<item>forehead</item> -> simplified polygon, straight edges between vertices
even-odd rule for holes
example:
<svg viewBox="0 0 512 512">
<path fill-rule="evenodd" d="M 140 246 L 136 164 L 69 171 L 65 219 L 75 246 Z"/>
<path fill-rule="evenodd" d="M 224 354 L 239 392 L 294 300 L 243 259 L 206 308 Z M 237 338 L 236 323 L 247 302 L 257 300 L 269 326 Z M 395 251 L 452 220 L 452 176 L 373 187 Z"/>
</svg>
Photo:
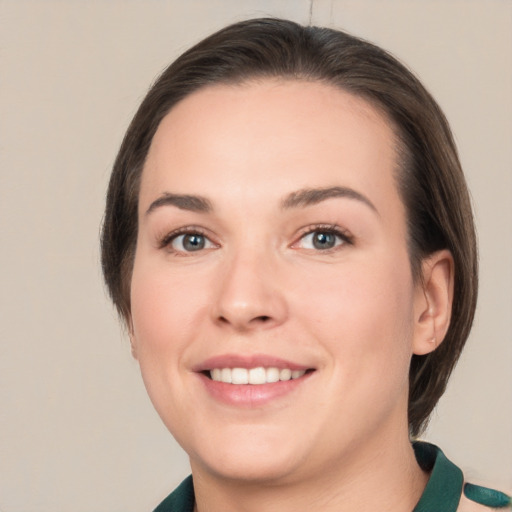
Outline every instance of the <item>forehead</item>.
<svg viewBox="0 0 512 512">
<path fill-rule="evenodd" d="M 324 83 L 298 80 L 268 79 L 233 85 L 218 85 L 206 87 L 192 94 L 174 106 L 161 123 L 153 139 L 143 173 L 141 188 L 141 202 L 150 201 L 150 197 L 166 191 L 224 196 L 227 183 L 231 191 L 238 187 L 238 192 L 250 193 L 246 185 L 251 182 L 253 193 L 263 192 L 269 197 L 286 193 L 290 187 L 295 188 L 341 185 L 364 189 L 369 194 L 380 191 L 396 192 L 394 178 L 396 167 L 395 134 L 392 126 L 386 117 L 367 101 L 341 89 Z"/>
</svg>

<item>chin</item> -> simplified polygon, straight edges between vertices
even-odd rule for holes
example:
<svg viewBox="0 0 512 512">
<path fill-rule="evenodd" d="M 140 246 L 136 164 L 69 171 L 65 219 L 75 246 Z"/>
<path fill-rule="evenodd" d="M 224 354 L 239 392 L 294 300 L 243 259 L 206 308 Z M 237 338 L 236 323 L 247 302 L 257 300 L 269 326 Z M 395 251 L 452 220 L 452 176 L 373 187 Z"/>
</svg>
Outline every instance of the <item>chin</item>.
<svg viewBox="0 0 512 512">
<path fill-rule="evenodd" d="M 269 457 L 265 460 L 261 460 L 248 457 L 244 458 L 236 457 L 229 457 L 226 459 L 215 463 L 207 468 L 209 472 L 222 479 L 236 481 L 240 483 L 251 484 L 260 484 L 271 483 L 274 485 L 289 480 L 296 472 L 296 468 L 300 465 L 290 461 L 277 460 L 273 457 Z"/>
<path fill-rule="evenodd" d="M 200 466 L 211 474 L 224 479 L 248 483 L 276 482 L 286 480 L 300 469 L 303 465 L 296 447 L 287 446 L 286 439 L 281 436 L 277 440 L 254 435 L 236 436 L 230 435 L 224 440 L 209 441 L 207 446 L 197 446 L 190 457 L 192 469 L 196 466 Z"/>
</svg>

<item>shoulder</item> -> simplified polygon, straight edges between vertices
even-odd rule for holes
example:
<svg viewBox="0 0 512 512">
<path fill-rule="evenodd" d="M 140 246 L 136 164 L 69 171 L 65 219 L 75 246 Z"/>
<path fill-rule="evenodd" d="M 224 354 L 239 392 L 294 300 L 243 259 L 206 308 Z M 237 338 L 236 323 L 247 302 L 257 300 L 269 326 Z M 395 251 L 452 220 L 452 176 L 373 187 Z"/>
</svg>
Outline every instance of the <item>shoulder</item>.
<svg viewBox="0 0 512 512">
<path fill-rule="evenodd" d="M 194 494 L 193 481 L 191 476 L 189 476 L 166 498 L 158 506 L 153 512 L 193 512 L 195 499 Z"/>
<path fill-rule="evenodd" d="M 512 500 L 510 496 L 500 491 L 468 483 L 466 483 L 461 498 L 460 504 L 457 512 L 482 512 L 494 510 L 509 510 L 512 506 Z"/>
<path fill-rule="evenodd" d="M 484 505 L 479 504 L 467 498 L 463 495 L 460 502 L 457 512 L 488 512 L 492 510 L 491 508 Z"/>
<path fill-rule="evenodd" d="M 421 498 L 413 512 L 431 512 L 443 510 L 447 512 L 482 512 L 494 510 L 510 510 L 512 506 L 512 501 L 511 497 L 500 491 L 468 483 L 465 479 L 462 470 L 447 458 L 445 454 L 437 446 L 424 442 L 414 442 L 413 446 L 418 463 L 423 470 L 430 473 L 429 480 Z"/>
</svg>

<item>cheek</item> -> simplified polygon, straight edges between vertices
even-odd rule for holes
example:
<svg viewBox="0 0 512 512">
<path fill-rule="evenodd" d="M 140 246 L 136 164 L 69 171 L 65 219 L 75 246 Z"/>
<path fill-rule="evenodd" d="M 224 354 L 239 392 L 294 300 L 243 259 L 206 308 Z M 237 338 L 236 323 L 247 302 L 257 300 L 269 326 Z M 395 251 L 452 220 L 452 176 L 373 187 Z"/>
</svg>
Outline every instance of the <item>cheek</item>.
<svg viewBox="0 0 512 512">
<path fill-rule="evenodd" d="M 194 326 L 197 326 L 197 317 L 203 313 L 206 302 L 204 292 L 198 282 L 189 275 L 182 275 L 171 272 L 158 263 L 140 261 L 136 259 L 132 278 L 131 291 L 132 322 L 136 347 L 139 354 L 139 359 L 143 355 L 148 358 L 154 357 L 162 361 L 160 357 L 164 352 L 178 352 L 193 335 Z"/>
<path fill-rule="evenodd" d="M 175 418 L 180 417 L 193 400 L 186 385 L 186 381 L 189 371 L 186 366 L 187 356 L 194 340 L 198 338 L 198 315 L 204 315 L 205 297 L 192 278 L 174 274 L 157 262 L 142 259 L 135 261 L 131 286 L 131 298 L 134 354 L 139 364 L 142 377 L 149 396 L 156 410 L 173 435 L 179 437 L 179 432 L 175 432 L 177 426 Z"/>
<path fill-rule="evenodd" d="M 344 366 L 345 371 L 356 373 L 371 366 L 376 375 L 387 375 L 389 365 L 396 367 L 402 373 L 407 374 L 411 350 L 413 327 L 413 299 L 414 289 L 408 265 L 408 259 L 402 262 L 391 259 L 377 258 L 378 264 L 362 261 L 335 270 L 323 269 L 316 275 L 310 274 L 304 282 L 303 296 L 308 298 L 303 303 L 303 310 L 302 318 L 308 319 L 308 329 L 314 334 L 322 333 L 322 340 L 328 350 L 333 353 L 334 359 Z"/>
</svg>

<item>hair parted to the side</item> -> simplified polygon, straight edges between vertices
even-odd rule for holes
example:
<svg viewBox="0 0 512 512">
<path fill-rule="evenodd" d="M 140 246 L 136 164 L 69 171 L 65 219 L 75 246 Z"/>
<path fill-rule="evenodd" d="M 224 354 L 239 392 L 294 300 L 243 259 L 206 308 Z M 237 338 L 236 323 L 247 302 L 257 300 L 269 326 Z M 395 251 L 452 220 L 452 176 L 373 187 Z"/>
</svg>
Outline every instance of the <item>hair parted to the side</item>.
<svg viewBox="0 0 512 512">
<path fill-rule="evenodd" d="M 400 166 L 397 176 L 397 184 L 407 212 L 409 250 L 412 273 L 418 279 L 423 258 L 440 249 L 449 249 L 453 255 L 455 272 L 454 295 L 451 323 L 443 343 L 433 352 L 424 356 L 413 355 L 410 369 L 409 422 L 411 436 L 415 437 L 422 432 L 434 407 L 443 393 L 469 333 L 475 311 L 477 292 L 477 249 L 470 199 L 452 135 L 446 119 L 435 101 L 411 72 L 381 48 L 340 31 L 316 27 L 305 27 L 290 21 L 268 18 L 244 21 L 227 27 L 208 37 L 187 51 L 166 69 L 150 89 L 129 126 L 113 168 L 108 190 L 102 236 L 102 261 L 104 277 L 112 299 L 122 318 L 130 323 L 130 284 L 138 230 L 137 212 L 140 178 L 153 137 L 161 121 L 177 102 L 201 88 L 215 84 L 234 84 L 267 77 L 325 82 L 364 98 L 388 117 L 397 135 L 397 156 Z"/>
</svg>

